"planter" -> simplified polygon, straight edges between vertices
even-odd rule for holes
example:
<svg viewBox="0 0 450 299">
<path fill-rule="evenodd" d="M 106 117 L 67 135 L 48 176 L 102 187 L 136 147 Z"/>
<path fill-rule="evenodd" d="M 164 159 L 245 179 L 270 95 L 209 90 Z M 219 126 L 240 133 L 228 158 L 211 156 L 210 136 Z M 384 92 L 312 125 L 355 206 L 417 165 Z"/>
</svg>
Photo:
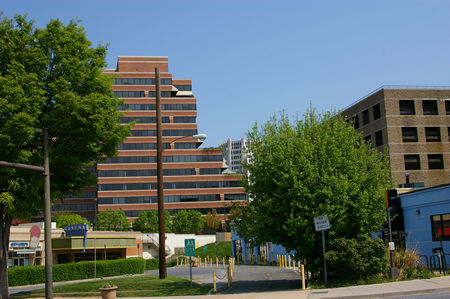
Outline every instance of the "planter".
<svg viewBox="0 0 450 299">
<path fill-rule="evenodd" d="M 100 292 L 101 290 L 101 295 L 102 299 L 115 299 L 116 297 L 116 290 L 118 287 L 114 286 L 116 287 L 103 288 L 99 288 Z"/>
</svg>

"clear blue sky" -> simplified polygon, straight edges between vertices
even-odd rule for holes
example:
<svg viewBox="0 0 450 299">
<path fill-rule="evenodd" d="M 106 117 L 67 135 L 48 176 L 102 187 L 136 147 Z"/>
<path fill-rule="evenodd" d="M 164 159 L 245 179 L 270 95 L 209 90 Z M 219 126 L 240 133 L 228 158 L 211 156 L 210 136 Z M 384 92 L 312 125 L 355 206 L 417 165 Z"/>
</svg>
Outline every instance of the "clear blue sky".
<svg viewBox="0 0 450 299">
<path fill-rule="evenodd" d="M 239 139 L 257 122 L 261 123 L 283 109 L 290 114 L 303 114 L 311 102 L 317 110 L 341 109 L 382 85 L 421 85 L 450 86 L 450 1 L 396 1 L 309 1 L 219 0 L 187 1 L 79 0 L 73 1 L 53 0 L 2 0 L 0 8 L 9 18 L 16 13 L 27 13 L 41 28 L 52 18 L 66 22 L 77 17 L 81 19 L 90 40 L 110 43 L 107 59 L 110 68 L 115 68 L 117 56 L 169 56 L 169 69 L 175 78 L 193 79 L 193 90 L 198 102 L 198 118 L 199 132 L 209 134 L 204 146 L 215 146 L 229 137 Z"/>
</svg>

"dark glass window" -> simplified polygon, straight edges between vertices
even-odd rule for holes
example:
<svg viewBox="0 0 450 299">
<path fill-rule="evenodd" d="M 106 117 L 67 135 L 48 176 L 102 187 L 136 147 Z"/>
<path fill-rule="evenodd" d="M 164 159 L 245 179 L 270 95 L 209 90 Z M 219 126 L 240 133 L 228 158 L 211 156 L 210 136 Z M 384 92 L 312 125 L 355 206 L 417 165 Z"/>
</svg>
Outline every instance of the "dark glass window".
<svg viewBox="0 0 450 299">
<path fill-rule="evenodd" d="M 138 170 L 102 170 L 98 172 L 98 177 L 120 177 L 143 176 L 157 176 L 156 169 L 142 169 Z M 195 169 L 163 169 L 163 175 L 166 176 L 190 175 L 195 175 Z"/>
<path fill-rule="evenodd" d="M 174 117 L 173 120 L 174 123 L 195 123 L 196 119 L 195 117 Z"/>
<path fill-rule="evenodd" d="M 363 119 L 363 125 L 365 125 L 369 123 L 370 122 L 369 109 L 366 109 L 368 110 L 364 110 L 362 113 Z"/>
<path fill-rule="evenodd" d="M 120 117 L 119 119 L 121 123 L 129 123 L 133 121 L 136 121 L 136 123 L 156 123 L 156 117 Z M 162 117 L 162 123 L 169 123 L 169 117 Z"/>
<path fill-rule="evenodd" d="M 203 181 L 199 182 L 170 182 L 164 183 L 164 189 L 187 189 L 210 188 L 223 188 L 238 187 L 240 186 L 238 181 Z M 125 190 L 152 190 L 156 189 L 156 183 L 126 183 L 122 184 L 98 184 L 99 191 Z"/>
<path fill-rule="evenodd" d="M 373 106 L 373 112 L 374 120 L 379 119 L 381 116 L 381 112 L 380 105 L 379 103 Z"/>
<path fill-rule="evenodd" d="M 62 196 L 63 199 L 78 198 L 96 198 L 97 196 L 97 192 L 95 191 L 83 191 L 82 194 L 78 195 L 74 194 L 67 194 Z"/>
<path fill-rule="evenodd" d="M 419 170 L 420 168 L 420 156 L 418 155 L 404 155 L 405 169 L 406 170 Z"/>
<path fill-rule="evenodd" d="M 447 100 L 445 101 L 446 115 L 450 115 L 450 100 Z"/>
<path fill-rule="evenodd" d="M 160 91 L 161 98 L 162 97 L 171 97 L 172 95 L 171 91 Z M 148 97 L 156 97 L 156 91 L 149 91 L 148 93 Z"/>
<path fill-rule="evenodd" d="M 450 127 L 448 127 L 448 139 L 450 143 Z"/>
<path fill-rule="evenodd" d="M 180 91 L 192 91 L 192 85 L 174 85 L 174 87 L 178 89 Z"/>
<path fill-rule="evenodd" d="M 170 78 L 161 78 L 160 80 L 160 84 L 163 85 L 172 85 L 172 79 Z"/>
<path fill-rule="evenodd" d="M 443 155 L 441 154 L 428 154 L 428 163 L 429 169 L 442 169 L 444 168 L 443 161 Z"/>
<path fill-rule="evenodd" d="M 220 174 L 222 173 L 222 169 L 220 168 L 200 168 L 199 173 L 201 175 L 211 175 Z"/>
<path fill-rule="evenodd" d="M 162 132 L 162 136 L 190 136 L 198 134 L 196 129 L 189 129 L 183 130 L 179 129 L 172 129 L 168 130 L 163 130 Z M 156 136 L 156 130 L 131 130 L 132 137 L 133 136 Z"/>
<path fill-rule="evenodd" d="M 153 78 L 115 78 L 114 81 L 114 85 L 154 85 L 155 83 L 155 79 Z"/>
<path fill-rule="evenodd" d="M 156 105 L 154 104 L 125 104 L 123 105 L 118 107 L 119 110 L 142 110 L 155 111 L 156 109 Z M 162 110 L 196 110 L 196 104 L 162 104 L 161 107 Z"/>
<path fill-rule="evenodd" d="M 355 129 L 358 129 L 359 127 L 359 119 L 358 115 L 356 115 L 352 117 L 352 121 Z"/>
<path fill-rule="evenodd" d="M 163 155 L 163 163 L 175 163 L 198 162 L 222 162 L 223 160 L 222 155 L 191 155 L 169 156 Z M 122 157 L 115 157 L 107 158 L 105 162 L 102 162 L 98 164 L 124 163 L 156 163 L 156 156 L 124 156 Z M 149 145 L 155 145 L 153 142 Z"/>
<path fill-rule="evenodd" d="M 197 148 L 197 144 L 195 143 L 175 143 L 174 146 L 175 149 L 195 149 Z"/>
<path fill-rule="evenodd" d="M 429 142 L 440 142 L 441 140 L 440 132 L 440 128 L 438 127 L 426 127 L 425 129 L 426 141 Z"/>
<path fill-rule="evenodd" d="M 417 128 L 415 127 L 403 127 L 402 130 L 402 134 L 403 142 L 417 142 L 418 140 Z"/>
<path fill-rule="evenodd" d="M 116 97 L 123 98 L 142 97 L 145 97 L 145 95 L 144 91 L 113 91 L 113 95 Z"/>
<path fill-rule="evenodd" d="M 365 142 L 371 142 L 371 135 L 367 135 L 369 136 L 365 136 L 364 139 Z"/>
<path fill-rule="evenodd" d="M 400 114 L 403 115 L 414 115 L 415 113 L 415 111 L 414 100 L 399 100 Z"/>
<path fill-rule="evenodd" d="M 225 194 L 224 197 L 225 200 L 248 200 L 248 195 L 246 194 Z"/>
<path fill-rule="evenodd" d="M 377 147 L 383 145 L 383 137 L 381 129 L 380 131 L 375 132 L 375 137 L 376 145 Z"/>
<path fill-rule="evenodd" d="M 444 214 L 440 215 L 435 215 L 431 216 L 432 235 L 433 241 L 439 241 L 441 237 L 443 241 L 447 241 L 450 240 L 450 214 Z"/>
<path fill-rule="evenodd" d="M 437 101 L 435 100 L 422 100 L 423 111 L 424 115 L 437 115 L 438 113 Z"/>
</svg>

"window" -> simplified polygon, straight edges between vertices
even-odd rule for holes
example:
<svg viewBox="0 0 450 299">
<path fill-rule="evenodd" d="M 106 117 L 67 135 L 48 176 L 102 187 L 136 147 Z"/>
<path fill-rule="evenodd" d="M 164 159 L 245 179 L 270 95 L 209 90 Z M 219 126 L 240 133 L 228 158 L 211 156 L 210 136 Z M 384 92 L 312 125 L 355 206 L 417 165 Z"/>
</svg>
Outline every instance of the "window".
<svg viewBox="0 0 450 299">
<path fill-rule="evenodd" d="M 383 145 L 383 137 L 381 129 L 380 131 L 375 132 L 375 136 L 376 144 L 377 147 Z"/>
<path fill-rule="evenodd" d="M 439 241 L 441 237 L 443 241 L 450 240 L 450 214 L 443 214 L 439 215 L 435 215 L 431 216 L 432 236 L 433 241 Z"/>
<path fill-rule="evenodd" d="M 354 115 L 356 116 L 353 116 L 352 121 L 355 129 L 358 129 L 359 127 L 359 119 L 358 115 Z"/>
<path fill-rule="evenodd" d="M 406 170 L 419 170 L 420 168 L 420 159 L 419 155 L 404 155 L 405 169 Z"/>
<path fill-rule="evenodd" d="M 417 142 L 418 140 L 417 128 L 415 127 L 403 127 L 402 130 L 402 134 L 403 142 Z"/>
<path fill-rule="evenodd" d="M 145 97 L 145 95 L 144 91 L 113 91 L 113 95 L 116 97 L 122 98 L 139 97 Z"/>
<path fill-rule="evenodd" d="M 441 154 L 428 154 L 428 163 L 429 169 L 442 169 L 444 168 L 443 161 L 443 155 Z"/>
<path fill-rule="evenodd" d="M 363 120 L 363 125 L 365 125 L 369 123 L 370 121 L 369 110 L 367 110 L 369 109 L 365 110 L 362 112 Z"/>
<path fill-rule="evenodd" d="M 371 135 L 366 136 L 364 137 L 364 141 L 370 143 L 371 141 Z"/>
<path fill-rule="evenodd" d="M 439 142 L 441 141 L 440 132 L 440 128 L 438 127 L 426 127 L 425 129 L 426 141 L 429 142 Z"/>
<path fill-rule="evenodd" d="M 414 115 L 415 113 L 415 111 L 414 100 L 399 100 L 400 112 L 401 115 Z"/>
<path fill-rule="evenodd" d="M 450 115 L 450 100 L 446 100 L 445 102 L 446 114 L 449 115 Z"/>
<path fill-rule="evenodd" d="M 381 117 L 381 113 L 380 104 L 377 104 L 373 106 L 373 112 L 374 120 L 379 119 Z"/>
<path fill-rule="evenodd" d="M 422 100 L 423 111 L 424 115 L 437 115 L 438 113 L 437 101 L 435 100 Z"/>
</svg>

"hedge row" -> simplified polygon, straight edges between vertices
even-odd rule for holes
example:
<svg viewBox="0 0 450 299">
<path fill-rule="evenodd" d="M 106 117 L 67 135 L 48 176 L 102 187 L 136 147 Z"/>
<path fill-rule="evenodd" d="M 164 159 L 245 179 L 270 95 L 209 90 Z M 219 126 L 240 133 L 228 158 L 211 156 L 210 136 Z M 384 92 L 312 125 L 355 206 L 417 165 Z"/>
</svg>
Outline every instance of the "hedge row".
<svg viewBox="0 0 450 299">
<path fill-rule="evenodd" d="M 146 259 L 145 270 L 152 270 L 159 269 L 159 259 L 152 258 L 147 260 Z M 173 260 L 166 262 L 166 267 L 171 267 L 176 266 L 178 260 L 174 259 Z"/>
<path fill-rule="evenodd" d="M 96 262 L 96 277 L 105 277 L 129 274 L 137 274 L 144 273 L 147 262 L 141 258 L 127 258 L 129 259 L 107 260 L 101 260 Z M 53 265 L 53 282 L 85 279 L 94 277 L 94 261 L 88 261 L 84 262 L 81 262 Z M 15 286 L 36 284 L 45 282 L 45 266 L 23 266 L 21 267 L 13 267 L 8 269 L 8 276 L 9 286 Z"/>
</svg>

